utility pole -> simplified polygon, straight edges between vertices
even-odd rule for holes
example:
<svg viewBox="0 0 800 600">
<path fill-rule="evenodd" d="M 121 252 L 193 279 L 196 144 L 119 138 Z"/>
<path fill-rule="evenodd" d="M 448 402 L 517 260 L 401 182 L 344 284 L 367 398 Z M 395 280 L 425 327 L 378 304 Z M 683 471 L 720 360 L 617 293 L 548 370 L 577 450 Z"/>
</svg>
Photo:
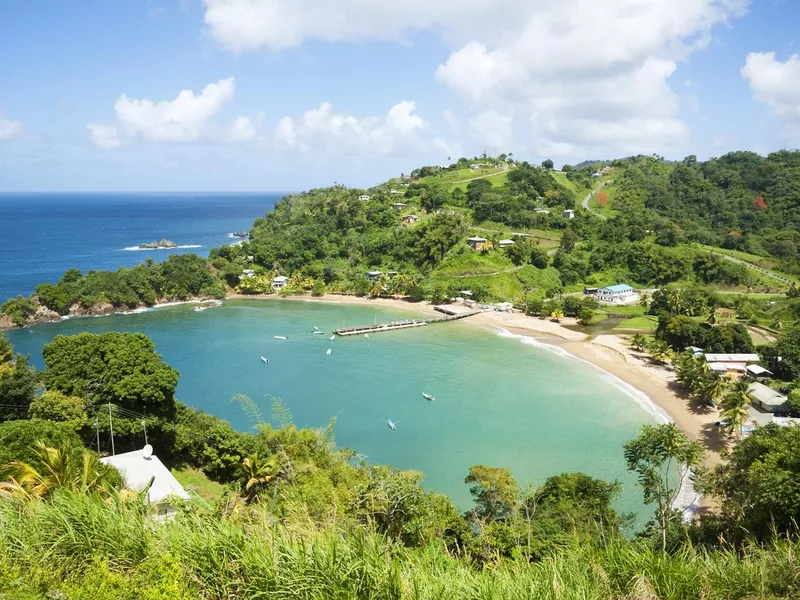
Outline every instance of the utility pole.
<svg viewBox="0 0 800 600">
<path fill-rule="evenodd" d="M 97 449 L 98 455 L 100 452 L 100 447 L 99 426 L 99 422 L 95 419 L 94 424 L 94 425 L 96 429 L 96 437 Z"/>
<path fill-rule="evenodd" d="M 141 420 L 141 424 L 143 427 L 144 431 L 145 445 L 149 444 L 148 443 L 146 427 L 146 423 L 144 419 Z"/>
<path fill-rule="evenodd" d="M 112 451 L 112 456 L 115 455 L 114 436 L 113 429 L 113 425 L 111 413 L 112 406 L 110 402 L 108 405 L 109 420 Z"/>
</svg>

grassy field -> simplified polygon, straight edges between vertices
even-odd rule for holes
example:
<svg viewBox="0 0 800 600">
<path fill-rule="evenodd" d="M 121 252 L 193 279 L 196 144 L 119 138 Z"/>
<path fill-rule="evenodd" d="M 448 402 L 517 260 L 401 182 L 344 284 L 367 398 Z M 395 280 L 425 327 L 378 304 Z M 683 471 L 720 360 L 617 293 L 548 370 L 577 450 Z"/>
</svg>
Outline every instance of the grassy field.
<svg viewBox="0 0 800 600">
<path fill-rule="evenodd" d="M 656 317 L 643 315 L 626 319 L 619 323 L 614 329 L 627 330 L 637 330 L 651 332 L 655 331 L 658 325 L 658 320 Z"/>
<path fill-rule="evenodd" d="M 173 468 L 171 471 L 173 475 L 178 481 L 190 494 L 195 493 L 205 500 L 212 503 L 221 498 L 226 489 L 224 485 L 210 480 L 205 474 L 198 470 L 186 467 L 181 468 Z"/>
<path fill-rule="evenodd" d="M 594 211 L 608 218 L 612 218 L 619 214 L 619 212 L 613 208 L 615 195 L 619 192 L 619 185 L 615 184 L 612 177 L 600 178 L 599 182 L 608 181 L 599 192 L 602 192 L 608 195 L 608 203 L 604 206 L 598 202 L 597 194 L 594 194 L 590 200 L 589 205 Z M 585 197 L 585 193 L 580 199 L 581 201 Z"/>
<path fill-rule="evenodd" d="M 466 248 L 448 254 L 431 275 L 435 276 L 450 276 L 483 275 L 515 268 L 514 264 L 506 257 L 504 253 L 496 250 L 491 250 L 487 252 L 473 250 Z"/>
<path fill-rule="evenodd" d="M 775 260 L 760 256 L 734 250 L 697 244 L 698 248 L 729 256 L 761 268 L 775 275 L 794 281 L 800 281 L 797 276 L 779 271 L 775 268 L 777 264 Z M 764 279 L 773 285 L 777 284 L 781 286 L 780 282 L 762 274 L 754 273 L 760 279 Z"/>
</svg>

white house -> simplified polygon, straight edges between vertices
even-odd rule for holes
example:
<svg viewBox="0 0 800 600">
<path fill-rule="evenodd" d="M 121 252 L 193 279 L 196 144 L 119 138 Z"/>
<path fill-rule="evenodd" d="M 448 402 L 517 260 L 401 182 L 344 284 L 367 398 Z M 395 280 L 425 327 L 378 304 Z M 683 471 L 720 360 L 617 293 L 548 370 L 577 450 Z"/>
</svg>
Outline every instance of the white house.
<svg viewBox="0 0 800 600">
<path fill-rule="evenodd" d="M 419 219 L 420 218 L 416 215 L 411 214 L 413 215 L 406 215 L 402 217 L 402 222 L 405 224 L 412 224 L 416 223 Z"/>
<path fill-rule="evenodd" d="M 611 303 L 627 304 L 632 302 L 638 300 L 638 295 L 632 287 L 626 284 L 618 284 L 598 289 L 595 295 L 596 299 L 600 301 Z"/>
<path fill-rule="evenodd" d="M 256 272 L 252 269 L 244 269 L 239 277 L 240 280 L 254 277 Z"/>
<path fill-rule="evenodd" d="M 405 192 L 395 189 L 391 189 L 390 192 L 391 195 L 403 195 Z"/>
<path fill-rule="evenodd" d="M 754 399 L 753 403 L 755 407 L 763 412 L 776 413 L 784 413 L 789 412 L 786 396 L 781 394 L 775 390 L 761 383 L 754 382 L 749 385 L 749 390 Z"/>
<path fill-rule="evenodd" d="M 536 208 L 535 210 L 534 208 L 534 213 L 539 214 L 549 214 L 550 212 L 550 210 L 545 208 Z"/>
<path fill-rule="evenodd" d="M 746 373 L 748 364 L 757 362 L 759 359 L 759 354 L 713 353 L 706 353 L 704 356 L 708 365 L 711 370 L 723 373 L 738 373 L 742 374 Z"/>
<path fill-rule="evenodd" d="M 575 210 L 571 209 L 565 209 L 563 212 L 563 217 L 567 219 L 573 219 L 575 216 Z"/>
<path fill-rule="evenodd" d="M 271 284 L 273 289 L 278 290 L 283 289 L 287 285 L 289 277 L 280 275 L 282 276 L 277 276 L 273 278 Z"/>
<path fill-rule="evenodd" d="M 366 274 L 366 278 L 371 281 L 374 281 L 380 278 L 382 274 L 382 272 L 378 270 L 374 270 L 367 273 Z"/>
<path fill-rule="evenodd" d="M 502 249 L 511 246 L 515 245 L 514 241 L 510 239 L 504 239 L 497 242 L 497 246 Z"/>
<path fill-rule="evenodd" d="M 468 238 L 467 243 L 470 247 L 476 250 L 481 250 L 487 247 L 488 243 L 487 239 L 478 236 L 475 236 Z"/>
<path fill-rule="evenodd" d="M 392 208 L 397 211 L 403 210 L 407 205 L 407 204 L 401 202 L 397 202 L 392 204 Z"/>
<path fill-rule="evenodd" d="M 358 197 L 358 199 L 361 201 L 367 201 L 371 199 L 371 196 L 367 194 L 363 194 Z"/>
<path fill-rule="evenodd" d="M 165 466 L 153 453 L 152 447 L 148 444 L 143 449 L 118 455 L 101 458 L 101 462 L 117 469 L 120 473 L 123 479 L 125 487 L 140 492 L 150 485 L 147 493 L 150 506 L 156 510 L 160 516 L 167 516 L 176 512 L 176 508 L 172 503 L 172 499 L 190 500 L 190 496 Z"/>
</svg>

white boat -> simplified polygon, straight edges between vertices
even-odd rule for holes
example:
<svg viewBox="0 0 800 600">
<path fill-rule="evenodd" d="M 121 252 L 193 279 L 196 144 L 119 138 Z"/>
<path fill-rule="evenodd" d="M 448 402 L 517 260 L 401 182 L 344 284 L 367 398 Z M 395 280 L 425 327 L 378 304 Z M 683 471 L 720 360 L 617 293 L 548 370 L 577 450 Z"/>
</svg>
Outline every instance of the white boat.
<svg viewBox="0 0 800 600">
<path fill-rule="evenodd" d="M 208 306 L 198 306 L 193 308 L 193 310 L 196 312 L 201 312 L 211 307 Z"/>
<path fill-rule="evenodd" d="M 289 339 L 285 336 L 280 335 L 276 335 L 272 338 L 279 340 L 286 340 Z"/>
<path fill-rule="evenodd" d="M 331 335 L 329 339 L 330 342 L 331 340 L 331 342 L 335 340 L 335 335 Z"/>
<path fill-rule="evenodd" d="M 327 356 L 331 355 L 332 351 L 333 350 L 329 348 L 326 353 Z"/>
<path fill-rule="evenodd" d="M 388 427 L 392 430 L 396 430 L 396 424 L 390 419 L 388 419 L 387 422 Z"/>
<path fill-rule="evenodd" d="M 316 326 L 314 326 L 313 329 L 314 331 L 318 331 L 320 329 Z"/>
<path fill-rule="evenodd" d="M 325 333 L 325 332 L 320 330 L 316 330 L 311 333 L 316 334 L 321 334 L 321 335 Z"/>
<path fill-rule="evenodd" d="M 435 397 L 431 395 L 424 392 L 422 392 L 423 397 L 427 400 L 430 401 L 435 401 Z"/>
<path fill-rule="evenodd" d="M 263 356 L 261 356 L 260 359 L 264 364 L 268 364 L 270 362 L 269 359 L 268 359 Z"/>
<path fill-rule="evenodd" d="M 364 338 L 367 339 L 369 339 L 369 334 L 364 334 Z"/>
</svg>

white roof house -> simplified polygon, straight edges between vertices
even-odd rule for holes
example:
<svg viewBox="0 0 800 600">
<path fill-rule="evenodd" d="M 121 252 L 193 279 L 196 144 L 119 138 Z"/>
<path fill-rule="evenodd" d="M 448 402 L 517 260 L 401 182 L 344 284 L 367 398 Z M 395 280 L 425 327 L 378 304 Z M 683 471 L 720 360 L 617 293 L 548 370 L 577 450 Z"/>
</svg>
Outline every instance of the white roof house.
<svg viewBox="0 0 800 600">
<path fill-rule="evenodd" d="M 765 412 L 776 413 L 789 412 L 786 396 L 767 386 L 757 382 L 752 382 L 749 387 L 749 390 L 754 399 L 753 404 L 759 409 Z"/>
<path fill-rule="evenodd" d="M 502 239 L 504 240 L 499 240 L 497 243 L 498 247 L 502 248 L 506 248 L 507 247 L 512 246 L 515 244 L 514 240 L 508 239 Z"/>
<path fill-rule="evenodd" d="M 371 196 L 367 194 L 363 194 L 359 196 L 358 199 L 362 201 L 367 201 L 371 199 Z"/>
<path fill-rule="evenodd" d="M 392 204 L 393 209 L 396 210 L 401 210 L 407 206 L 407 203 L 397 202 Z"/>
<path fill-rule="evenodd" d="M 569 219 L 573 219 L 575 216 L 575 210 L 571 209 L 565 209 L 563 212 L 563 217 Z"/>
<path fill-rule="evenodd" d="M 627 304 L 638 300 L 639 296 L 637 292 L 630 285 L 624 284 L 617 284 L 598 289 L 594 294 L 597 299 L 604 302 Z"/>
<path fill-rule="evenodd" d="M 156 507 L 161 515 L 166 515 L 175 511 L 169 500 L 175 497 L 187 500 L 191 498 L 181 485 L 157 457 L 152 454 L 153 448 L 148 444 L 143 449 L 118 455 L 101 458 L 101 462 L 117 469 L 120 473 L 123 479 L 125 487 L 138 492 L 144 490 L 152 479 L 152 484 L 148 491 L 148 499 L 151 506 Z"/>
<path fill-rule="evenodd" d="M 377 270 L 372 270 L 374 271 L 367 272 L 366 275 L 367 279 L 372 280 L 376 280 L 381 277 L 382 273 L 381 271 Z"/>
<path fill-rule="evenodd" d="M 767 369 L 759 365 L 747 365 L 746 370 L 747 374 L 753 377 L 769 377 L 773 374 Z"/>
<path fill-rule="evenodd" d="M 706 353 L 705 356 L 707 362 L 734 363 L 745 363 L 756 362 L 761 359 L 758 354 L 748 354 L 742 353 L 738 354 L 734 353 Z"/>
<path fill-rule="evenodd" d="M 280 275 L 273 278 L 271 284 L 274 289 L 281 289 L 286 287 L 289 279 L 287 276 Z"/>
</svg>

